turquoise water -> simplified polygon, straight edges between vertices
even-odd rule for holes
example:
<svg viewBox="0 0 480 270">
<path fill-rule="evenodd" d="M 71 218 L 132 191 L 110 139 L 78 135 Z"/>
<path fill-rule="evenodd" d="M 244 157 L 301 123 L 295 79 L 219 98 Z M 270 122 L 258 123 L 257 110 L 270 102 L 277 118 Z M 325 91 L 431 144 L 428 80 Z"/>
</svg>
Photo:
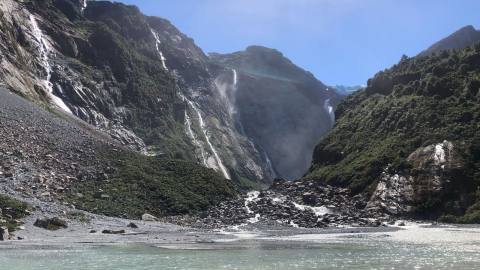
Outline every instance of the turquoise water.
<svg viewBox="0 0 480 270">
<path fill-rule="evenodd" d="M 476 251 L 454 251 L 447 248 L 413 244 L 406 244 L 391 242 L 359 243 L 351 242 L 305 245 L 299 244 L 252 243 L 238 248 L 233 247 L 223 250 L 174 250 L 156 247 L 136 246 L 129 246 L 74 248 L 28 248 L 0 250 L 0 269 L 19 270 L 33 269 L 38 270 L 78 270 L 113 269 L 117 270 L 176 269 L 187 269 L 191 270 L 202 269 L 214 270 L 219 269 L 273 269 L 277 270 L 290 269 L 480 269 L 480 254 Z"/>
</svg>

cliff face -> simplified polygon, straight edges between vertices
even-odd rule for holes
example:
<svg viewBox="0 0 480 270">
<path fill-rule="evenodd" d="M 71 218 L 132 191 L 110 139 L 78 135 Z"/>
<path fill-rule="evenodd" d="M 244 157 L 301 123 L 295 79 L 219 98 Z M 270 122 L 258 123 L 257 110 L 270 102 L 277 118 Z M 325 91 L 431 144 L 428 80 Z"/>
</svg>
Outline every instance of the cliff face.
<svg viewBox="0 0 480 270">
<path fill-rule="evenodd" d="M 105 1 L 88 1 L 64 0 L 23 2 L 12 0 L 0 2 L 1 54 L 0 79 L 10 90 L 35 102 L 59 108 L 93 125 L 127 146 L 148 155 L 158 155 L 194 161 L 219 172 L 224 176 L 244 185 L 263 183 L 268 184 L 274 176 L 262 152 L 258 150 L 249 138 L 238 132 L 229 112 L 230 108 L 219 95 L 217 77 L 224 72 L 223 68 L 211 64 L 209 59 L 195 43 L 164 19 L 144 16 L 136 7 Z"/>
<path fill-rule="evenodd" d="M 310 73 L 298 67 L 276 50 L 257 46 L 253 46 L 244 51 L 225 55 L 215 54 L 211 55 L 212 60 L 227 69 L 226 73 L 218 79 L 220 84 L 225 85 L 228 81 L 233 82 L 233 87 L 225 88 L 225 97 L 234 109 L 230 112 L 241 132 L 251 139 L 259 148 L 263 150 L 277 176 L 288 179 L 296 179 L 302 176 L 309 167 L 311 160 L 312 150 L 321 138 L 332 126 L 334 121 L 333 108 L 340 100 L 340 96 L 331 91 Z"/>
<path fill-rule="evenodd" d="M 368 207 L 380 209 L 391 214 L 406 215 L 415 215 L 425 218 L 441 218 L 445 220 L 460 222 L 479 222 L 478 194 L 480 163 L 479 154 L 479 139 L 480 108 L 478 101 L 480 97 L 480 45 L 472 46 L 457 50 L 443 51 L 432 55 L 412 58 L 403 58 L 398 64 L 387 70 L 379 73 L 369 80 L 367 87 L 346 98 L 338 107 L 336 111 L 337 122 L 331 133 L 315 148 L 313 163 L 307 178 L 340 186 L 351 188 L 355 194 L 363 194 L 370 197 Z"/>
<path fill-rule="evenodd" d="M 105 1 L 41 0 L 24 2 L 8 0 L 1 2 L 2 17 L 0 21 L 2 30 L 0 80 L 12 91 L 33 101 L 59 108 L 95 126 L 129 147 L 148 155 L 158 155 L 193 161 L 210 168 L 244 186 L 270 183 L 276 176 L 293 179 L 303 176 L 310 162 L 312 150 L 320 138 L 331 128 L 334 119 L 333 108 L 339 100 L 339 95 L 331 92 L 311 74 L 297 67 L 277 51 L 260 47 L 250 47 L 245 52 L 208 57 L 194 42 L 165 19 L 145 16 L 136 7 Z"/>
</svg>

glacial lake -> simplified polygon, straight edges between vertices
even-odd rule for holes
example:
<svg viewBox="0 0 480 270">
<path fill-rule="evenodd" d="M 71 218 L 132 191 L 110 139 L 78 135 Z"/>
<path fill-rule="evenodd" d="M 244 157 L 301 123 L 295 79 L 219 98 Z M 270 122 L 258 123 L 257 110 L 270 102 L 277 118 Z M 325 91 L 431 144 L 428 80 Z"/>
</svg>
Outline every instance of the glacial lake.
<svg viewBox="0 0 480 270">
<path fill-rule="evenodd" d="M 253 235 L 233 241 L 204 244 L 126 245 L 117 244 L 106 246 L 81 246 L 48 247 L 38 246 L 0 249 L 0 268 L 12 270 L 92 270 L 96 269 L 135 270 L 158 269 L 167 270 L 174 269 L 203 270 L 231 269 L 248 270 L 254 269 L 277 270 L 304 269 L 480 269 L 480 228 L 441 227 L 431 228 L 412 227 L 398 232 L 380 232 L 376 233 L 293 235 L 284 237 L 257 236 Z"/>
</svg>

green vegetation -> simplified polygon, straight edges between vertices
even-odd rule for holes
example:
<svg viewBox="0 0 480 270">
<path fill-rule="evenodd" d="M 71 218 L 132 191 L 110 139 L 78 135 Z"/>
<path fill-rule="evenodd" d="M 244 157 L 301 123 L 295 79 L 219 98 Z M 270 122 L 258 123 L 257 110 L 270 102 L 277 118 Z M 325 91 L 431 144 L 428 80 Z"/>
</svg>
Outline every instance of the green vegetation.
<svg viewBox="0 0 480 270">
<path fill-rule="evenodd" d="M 313 158 L 313 164 L 306 178 L 314 179 L 336 185 L 349 187 L 356 193 L 373 191 L 382 172 L 388 167 L 392 173 L 412 172 L 406 158 L 419 147 L 441 142 L 445 140 L 452 141 L 464 162 L 464 169 L 454 175 L 450 193 L 434 202 L 426 202 L 421 209 L 425 213 L 441 206 L 442 211 L 453 216 L 444 216 L 445 219 L 456 219 L 476 200 L 475 193 L 480 183 L 480 98 L 480 44 L 460 51 L 446 51 L 427 57 L 403 58 L 399 63 L 390 69 L 381 72 L 369 80 L 367 88 L 354 94 L 341 103 L 336 110 L 337 122 L 331 133 L 316 147 Z M 463 222 L 480 222 L 480 203 L 468 210 Z"/>
<path fill-rule="evenodd" d="M 176 215 L 194 213 L 215 205 L 224 200 L 234 197 L 236 193 L 231 182 L 226 180 L 214 171 L 186 161 L 164 159 L 156 157 L 149 157 L 129 152 L 115 153 L 106 154 L 107 159 L 114 160 L 115 172 L 109 177 L 100 181 L 89 181 L 81 182 L 73 188 L 67 199 L 81 209 L 111 216 L 117 216 L 129 218 L 139 218 L 146 212 L 158 216 Z"/>
<path fill-rule="evenodd" d="M 76 220 L 83 223 L 89 223 L 91 222 L 91 218 L 83 212 L 71 211 L 66 213 L 66 217 L 70 219 Z"/>
<path fill-rule="evenodd" d="M 31 206 L 26 203 L 20 201 L 12 198 L 8 196 L 0 194 L 0 207 L 1 211 L 0 216 L 0 226 L 5 226 L 11 231 L 15 231 L 15 230 L 19 224 L 17 220 L 21 219 L 29 215 L 29 211 L 31 210 Z"/>
</svg>

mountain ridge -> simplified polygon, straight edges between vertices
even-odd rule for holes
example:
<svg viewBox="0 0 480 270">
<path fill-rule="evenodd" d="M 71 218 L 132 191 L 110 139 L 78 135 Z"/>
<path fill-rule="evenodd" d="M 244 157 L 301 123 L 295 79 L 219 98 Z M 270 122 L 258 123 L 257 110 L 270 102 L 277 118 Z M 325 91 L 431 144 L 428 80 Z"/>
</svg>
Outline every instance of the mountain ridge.
<svg viewBox="0 0 480 270">
<path fill-rule="evenodd" d="M 461 28 L 453 33 L 447 37 L 435 43 L 427 49 L 419 54 L 419 56 L 426 56 L 446 50 L 453 49 L 461 49 L 468 46 L 473 45 L 480 42 L 480 31 L 475 29 L 473 25 L 469 25 Z"/>
</svg>

